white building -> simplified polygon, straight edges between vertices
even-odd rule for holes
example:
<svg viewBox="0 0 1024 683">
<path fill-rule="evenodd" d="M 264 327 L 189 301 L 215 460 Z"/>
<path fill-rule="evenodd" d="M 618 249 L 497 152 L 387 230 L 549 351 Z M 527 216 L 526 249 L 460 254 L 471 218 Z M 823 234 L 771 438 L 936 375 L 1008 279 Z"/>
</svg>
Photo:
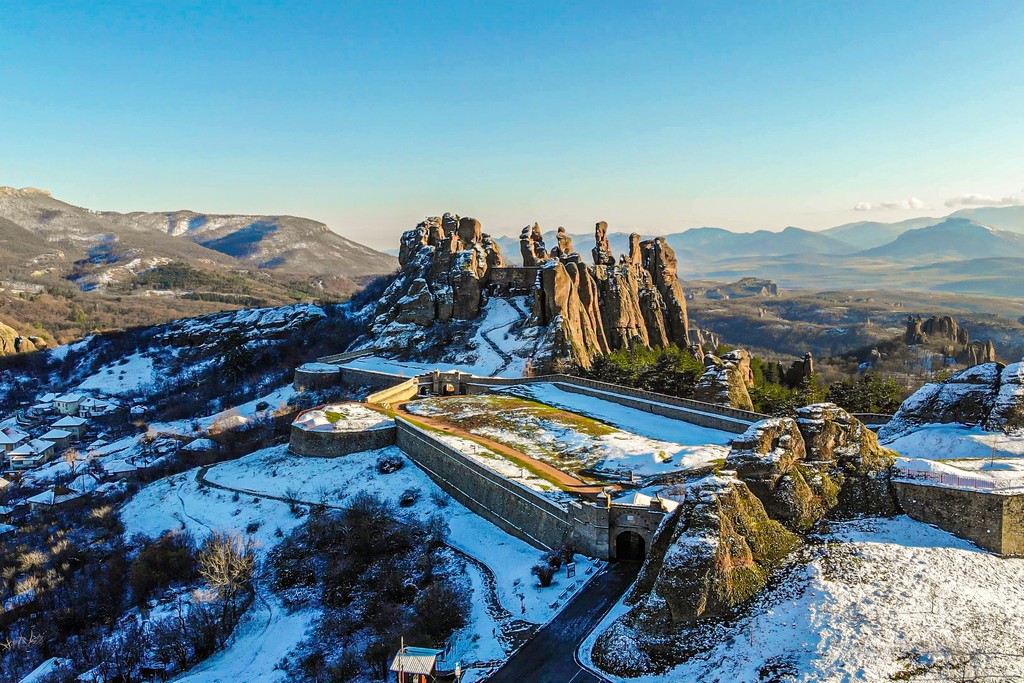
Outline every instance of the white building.
<svg viewBox="0 0 1024 683">
<path fill-rule="evenodd" d="M 0 447 L 3 451 L 8 453 L 29 440 L 31 436 L 16 426 L 6 427 L 0 430 Z"/>
<path fill-rule="evenodd" d="M 57 397 L 54 401 L 54 405 L 58 413 L 66 415 L 77 415 L 81 401 L 85 398 L 82 394 L 72 392 Z"/>
<path fill-rule="evenodd" d="M 55 446 L 53 442 L 40 439 L 34 439 L 9 452 L 11 468 L 15 470 L 25 470 L 50 461 L 55 456 Z"/>
</svg>

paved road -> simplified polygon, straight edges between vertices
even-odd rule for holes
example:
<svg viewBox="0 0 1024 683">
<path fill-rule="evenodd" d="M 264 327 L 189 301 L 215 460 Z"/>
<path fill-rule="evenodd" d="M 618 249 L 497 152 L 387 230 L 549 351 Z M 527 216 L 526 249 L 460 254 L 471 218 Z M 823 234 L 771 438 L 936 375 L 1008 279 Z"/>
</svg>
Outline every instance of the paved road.
<svg viewBox="0 0 1024 683">
<path fill-rule="evenodd" d="M 640 563 L 617 562 L 610 565 L 607 570 L 597 576 L 546 626 L 499 670 L 486 681 L 490 683 L 602 683 L 606 680 L 580 667 L 575 658 L 576 649 L 597 625 L 606 613 L 633 582 L 640 568 Z"/>
</svg>

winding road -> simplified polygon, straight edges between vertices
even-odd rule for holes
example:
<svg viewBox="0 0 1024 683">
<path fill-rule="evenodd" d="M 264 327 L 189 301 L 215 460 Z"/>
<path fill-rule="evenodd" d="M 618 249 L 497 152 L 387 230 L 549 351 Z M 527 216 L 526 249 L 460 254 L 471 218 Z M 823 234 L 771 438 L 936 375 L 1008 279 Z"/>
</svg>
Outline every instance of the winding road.
<svg viewBox="0 0 1024 683">
<path fill-rule="evenodd" d="M 556 617 L 543 628 L 499 670 L 486 680 L 491 683 L 607 683 L 607 679 L 581 664 L 576 657 L 577 649 L 634 581 L 640 569 L 640 563 L 618 562 L 612 564 L 588 583 L 586 587 L 571 600 Z"/>
</svg>

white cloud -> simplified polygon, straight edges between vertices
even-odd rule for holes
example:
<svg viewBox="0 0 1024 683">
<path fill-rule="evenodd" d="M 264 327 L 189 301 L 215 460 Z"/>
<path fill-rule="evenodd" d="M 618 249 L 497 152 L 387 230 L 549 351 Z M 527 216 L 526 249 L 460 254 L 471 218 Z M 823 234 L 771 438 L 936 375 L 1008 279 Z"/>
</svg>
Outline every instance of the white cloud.
<svg viewBox="0 0 1024 683">
<path fill-rule="evenodd" d="M 863 211 L 882 210 L 886 211 L 897 210 L 918 210 L 927 208 L 925 203 L 920 199 L 916 197 L 911 197 L 907 199 L 889 201 L 885 201 L 874 203 L 863 201 L 858 202 L 853 208 L 854 211 Z"/>
<path fill-rule="evenodd" d="M 990 195 L 975 193 L 964 193 L 948 200 L 944 203 L 947 207 L 954 208 L 960 206 L 974 207 L 985 206 L 1019 206 L 1024 205 L 1024 189 L 1022 191 L 1005 197 L 999 198 Z"/>
</svg>

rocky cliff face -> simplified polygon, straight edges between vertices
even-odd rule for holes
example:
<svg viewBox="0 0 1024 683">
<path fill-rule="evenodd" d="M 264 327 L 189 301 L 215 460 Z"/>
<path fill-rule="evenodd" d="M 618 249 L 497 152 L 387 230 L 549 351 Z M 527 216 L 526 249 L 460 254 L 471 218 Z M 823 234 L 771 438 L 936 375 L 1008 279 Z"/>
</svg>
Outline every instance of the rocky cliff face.
<svg viewBox="0 0 1024 683">
<path fill-rule="evenodd" d="M 930 424 L 945 424 L 956 423 L 968 426 L 978 426 L 991 431 L 1024 428 L 1024 361 L 1006 366 L 996 362 L 980 364 L 957 373 L 944 382 L 927 384 L 905 400 L 891 422 L 880 430 L 879 435 L 883 442 L 888 442 Z"/>
<path fill-rule="evenodd" d="M 537 268 L 531 292 L 533 301 L 530 325 L 540 328 L 537 364 L 550 366 L 560 361 L 573 361 L 588 367 L 595 356 L 636 343 L 649 346 L 688 345 L 690 338 L 685 296 L 678 281 L 678 268 L 673 250 L 660 238 L 644 241 L 632 235 L 629 252 L 616 261 L 607 240 L 607 225 L 597 223 L 593 266 L 586 264 L 563 228 L 556 233 L 556 246 L 548 250 L 538 224 L 524 228 L 519 239 L 524 268 Z M 399 257 L 401 272 L 376 305 L 371 331 L 380 346 L 396 346 L 412 328 L 427 328 L 435 323 L 475 319 L 491 294 L 491 270 L 507 266 L 496 242 L 482 232 L 479 220 L 447 214 L 426 220 L 402 236 Z"/>
<path fill-rule="evenodd" d="M 910 316 L 906 323 L 905 342 L 909 345 L 925 345 L 939 348 L 944 354 L 960 363 L 970 366 L 986 363 L 997 362 L 996 351 L 992 341 L 971 341 L 968 330 L 960 326 L 958 322 L 949 316 L 938 317 L 934 316 L 925 320 L 918 316 Z"/>
<path fill-rule="evenodd" d="M 521 245 L 525 265 L 538 264 L 542 269 L 534 299 L 533 322 L 550 328 L 550 360 L 570 358 L 588 367 L 594 356 L 636 344 L 663 347 L 672 343 L 687 347 L 690 342 L 689 323 L 684 294 L 678 280 L 678 267 L 674 252 L 661 237 L 642 242 L 637 234 L 630 235 L 630 250 L 616 261 L 607 238 L 607 225 L 602 221 L 595 225 L 595 246 L 592 251 L 594 266 L 586 265 L 579 254 L 572 250 L 572 241 L 560 231 L 557 246 L 550 254 L 544 251 L 538 226 L 524 230 Z"/>
</svg>

